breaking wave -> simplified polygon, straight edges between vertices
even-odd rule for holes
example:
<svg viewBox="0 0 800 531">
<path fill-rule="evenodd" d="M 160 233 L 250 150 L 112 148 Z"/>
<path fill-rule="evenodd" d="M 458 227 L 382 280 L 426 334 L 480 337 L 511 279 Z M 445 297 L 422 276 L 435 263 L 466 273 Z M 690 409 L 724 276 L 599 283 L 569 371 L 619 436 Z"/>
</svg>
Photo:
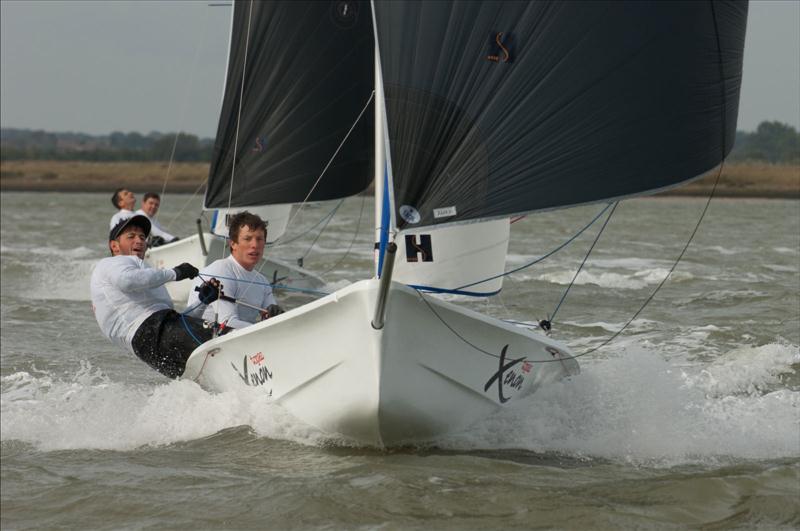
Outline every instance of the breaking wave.
<svg viewBox="0 0 800 531">
<path fill-rule="evenodd" d="M 585 361 L 582 374 L 539 390 L 536 394 L 458 434 L 434 442 L 438 447 L 466 450 L 491 448 L 563 453 L 578 457 L 597 457 L 630 463 L 663 466 L 690 463 L 706 463 L 728 458 L 767 458 L 800 457 L 800 384 L 785 386 L 786 378 L 795 378 L 800 367 L 800 352 L 795 345 L 771 344 L 758 347 L 741 347 L 720 357 L 717 362 L 696 367 L 674 366 L 652 351 L 632 345 L 612 359 Z M 228 428 L 247 425 L 259 436 L 317 446 L 331 444 L 331 437 L 300 421 L 264 396 L 248 388 L 236 393 L 210 394 L 189 380 L 155 384 L 127 384 L 114 381 L 85 361 L 74 375 L 61 377 L 35 371 L 15 373 L 2 378 L 2 439 L 23 441 L 45 451 L 82 448 L 126 450 L 149 445 L 164 445 L 207 437 Z"/>
</svg>

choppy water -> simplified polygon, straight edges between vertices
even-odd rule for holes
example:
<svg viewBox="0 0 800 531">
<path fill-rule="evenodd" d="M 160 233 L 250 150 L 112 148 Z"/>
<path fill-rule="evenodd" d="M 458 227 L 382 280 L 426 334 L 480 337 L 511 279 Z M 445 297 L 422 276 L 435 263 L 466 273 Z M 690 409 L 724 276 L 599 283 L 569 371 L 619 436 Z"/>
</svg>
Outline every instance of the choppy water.
<svg viewBox="0 0 800 531">
<path fill-rule="evenodd" d="M 104 242 L 111 210 L 107 196 L 96 194 L 2 193 L 2 301 L 1 528 L 6 529 L 46 528 L 147 529 L 178 528 L 417 528 L 742 528 L 787 529 L 800 527 L 800 201 L 716 200 L 684 260 L 650 305 L 618 340 L 581 359 L 583 374 L 545 389 L 497 417 L 424 447 L 387 451 L 353 447 L 330 438 L 255 395 L 209 394 L 190 382 L 168 381 L 131 356 L 117 350 L 99 334 L 89 304 L 88 279 L 93 264 L 106 254 Z M 703 199 L 650 199 L 623 202 L 556 316 L 554 334 L 580 353 L 598 345 L 625 323 L 668 271 L 703 208 Z M 271 252 L 289 260 L 305 255 L 306 267 L 324 272 L 332 290 L 370 274 L 372 200 L 366 200 L 360 232 L 354 233 L 363 199 L 354 197 L 346 202 L 312 250 L 313 233 Z M 493 315 L 527 321 L 551 314 L 596 234 L 592 228 L 573 245 L 544 262 L 510 277 L 501 296 L 470 304 Z M 518 266 L 558 246 L 601 210 L 594 206 L 529 217 L 513 226 L 508 268 Z M 174 195 L 163 200 L 162 224 L 178 234 L 191 234 L 200 200 Z M 296 232 L 313 225 L 333 207 L 326 204 L 309 207 L 300 218 Z M 289 307 L 304 301 L 296 296 L 282 299 Z M 185 216 L 171 217 L 188 202 Z"/>
</svg>

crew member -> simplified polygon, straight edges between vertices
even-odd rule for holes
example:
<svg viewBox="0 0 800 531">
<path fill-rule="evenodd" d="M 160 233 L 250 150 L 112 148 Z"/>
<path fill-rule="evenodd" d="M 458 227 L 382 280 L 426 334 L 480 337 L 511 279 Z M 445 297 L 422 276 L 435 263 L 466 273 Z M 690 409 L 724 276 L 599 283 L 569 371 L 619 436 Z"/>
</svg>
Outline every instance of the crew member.
<svg viewBox="0 0 800 531">
<path fill-rule="evenodd" d="M 216 260 L 201 270 L 199 278 L 194 281 L 195 288 L 201 287 L 203 280 L 214 277 L 221 282 L 223 294 L 228 298 L 233 298 L 236 302 L 221 298 L 213 304 L 205 304 L 200 301 L 202 294 L 192 288 L 187 303 L 187 308 L 192 309 L 190 314 L 208 321 L 224 323 L 226 327 L 243 328 L 264 319 L 283 313 L 283 309 L 277 304 L 268 281 L 256 268 L 263 257 L 267 234 L 266 223 L 257 215 L 245 211 L 236 214 L 231 218 L 229 226 L 229 239 L 231 254 L 226 258 Z"/>
<path fill-rule="evenodd" d="M 151 226 L 146 216 L 134 215 L 117 223 L 109 233 L 109 247 L 112 256 L 102 259 L 94 269 L 90 284 L 93 309 L 102 333 L 115 344 L 132 352 L 153 368 L 170 378 L 176 378 L 184 372 L 186 361 L 191 353 L 200 343 L 211 339 L 214 331 L 204 327 L 201 320 L 180 315 L 175 310 L 164 283 L 197 277 L 198 270 L 186 262 L 171 269 L 153 269 L 142 261 L 147 247 L 146 242 Z M 208 284 L 200 295 L 207 302 L 213 301 L 219 287 Z"/>
<path fill-rule="evenodd" d="M 112 196 L 111 200 L 113 205 L 118 209 L 117 213 L 113 215 L 110 221 L 110 229 L 112 229 L 122 220 L 132 217 L 134 214 L 133 210 L 135 206 L 135 194 L 126 188 L 118 188 Z"/>
<path fill-rule="evenodd" d="M 140 209 L 136 211 L 136 214 L 147 216 L 151 224 L 150 241 L 150 246 L 157 246 L 176 241 L 179 239 L 163 229 L 157 221 L 156 218 L 160 205 L 160 198 L 159 194 L 152 192 L 144 193 Z"/>
</svg>

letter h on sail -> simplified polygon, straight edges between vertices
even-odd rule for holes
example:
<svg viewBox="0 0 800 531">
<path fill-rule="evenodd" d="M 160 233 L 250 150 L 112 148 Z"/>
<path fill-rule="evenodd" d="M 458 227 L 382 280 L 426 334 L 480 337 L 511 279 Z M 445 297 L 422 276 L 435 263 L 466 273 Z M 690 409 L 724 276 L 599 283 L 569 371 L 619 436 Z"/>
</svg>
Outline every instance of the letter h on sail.
<svg viewBox="0 0 800 531">
<path fill-rule="evenodd" d="M 416 235 L 406 235 L 405 238 L 407 262 L 416 262 L 420 261 L 425 262 L 433 262 L 433 257 L 432 248 L 431 235 L 427 234 L 419 235 L 420 239 L 418 243 Z"/>
</svg>

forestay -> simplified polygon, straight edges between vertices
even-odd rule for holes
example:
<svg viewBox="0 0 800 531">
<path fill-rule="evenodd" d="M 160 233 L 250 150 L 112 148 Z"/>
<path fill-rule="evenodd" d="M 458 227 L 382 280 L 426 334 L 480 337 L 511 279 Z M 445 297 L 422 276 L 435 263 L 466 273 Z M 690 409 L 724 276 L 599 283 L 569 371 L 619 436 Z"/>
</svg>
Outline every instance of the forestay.
<svg viewBox="0 0 800 531">
<path fill-rule="evenodd" d="M 401 229 L 495 217 L 611 199 L 665 188 L 700 175 L 717 165 L 731 149 L 735 134 L 747 9 L 746 3 L 721 1 L 671 2 L 520 2 L 375 2 L 375 25 L 384 85 L 396 224 Z"/>
<path fill-rule="evenodd" d="M 205 200 L 206 209 L 314 201 L 346 197 L 364 190 L 372 180 L 372 143 L 373 113 L 368 105 L 372 98 L 374 41 L 370 9 L 368 2 L 317 2 L 311 1 L 273 2 L 242 1 L 234 4 L 230 50 L 224 96 Z"/>
</svg>

